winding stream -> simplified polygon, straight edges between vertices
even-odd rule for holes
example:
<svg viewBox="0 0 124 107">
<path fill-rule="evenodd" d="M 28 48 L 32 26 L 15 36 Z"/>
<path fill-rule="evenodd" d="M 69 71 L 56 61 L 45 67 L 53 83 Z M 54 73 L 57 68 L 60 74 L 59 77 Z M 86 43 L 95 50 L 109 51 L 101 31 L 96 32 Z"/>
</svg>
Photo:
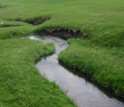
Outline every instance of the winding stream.
<svg viewBox="0 0 124 107">
<path fill-rule="evenodd" d="M 38 40 L 46 42 L 53 42 L 56 48 L 56 52 L 52 55 L 47 57 L 48 58 L 41 58 L 43 59 L 36 64 L 36 68 L 38 69 L 41 74 L 42 75 L 48 79 L 49 81 L 54 82 L 64 91 L 67 95 L 68 96 L 72 99 L 73 99 L 76 104 L 80 107 L 124 107 L 124 103 L 111 96 L 111 97 L 107 95 L 96 86 L 93 84 L 89 82 L 85 79 L 74 74 L 60 65 L 57 59 L 58 58 L 58 54 L 62 51 L 66 49 L 68 45 L 66 41 L 62 39 L 56 37 L 50 36 L 30 36 L 29 38 L 33 40 Z"/>
</svg>

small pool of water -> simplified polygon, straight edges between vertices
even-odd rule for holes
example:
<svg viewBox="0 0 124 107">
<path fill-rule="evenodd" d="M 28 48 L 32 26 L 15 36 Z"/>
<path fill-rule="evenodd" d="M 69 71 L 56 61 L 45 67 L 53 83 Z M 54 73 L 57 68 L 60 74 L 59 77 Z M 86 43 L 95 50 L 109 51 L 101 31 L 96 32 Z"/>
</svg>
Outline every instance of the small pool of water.
<svg viewBox="0 0 124 107">
<path fill-rule="evenodd" d="M 45 58 L 43 58 L 36 64 L 36 68 L 38 69 L 41 74 L 42 75 L 50 81 L 53 82 L 55 82 L 70 98 L 74 100 L 75 104 L 79 106 L 80 107 L 124 107 L 124 103 L 111 96 L 111 97 L 107 95 L 96 86 L 90 82 L 88 82 L 85 78 L 79 77 L 80 76 L 74 74 L 59 64 L 58 59 L 58 55 L 61 51 L 65 50 L 68 46 L 67 42 L 64 40 L 56 37 L 50 36 L 30 36 L 29 38 L 33 40 L 38 40 L 46 42 L 53 42 L 56 48 L 56 50 L 54 54 Z"/>
</svg>

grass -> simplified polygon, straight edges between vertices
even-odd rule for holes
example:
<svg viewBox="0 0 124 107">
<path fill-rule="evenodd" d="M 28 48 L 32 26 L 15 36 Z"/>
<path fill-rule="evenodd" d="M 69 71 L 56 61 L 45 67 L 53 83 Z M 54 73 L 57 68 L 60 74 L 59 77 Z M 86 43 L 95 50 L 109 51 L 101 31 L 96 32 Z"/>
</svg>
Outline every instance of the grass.
<svg viewBox="0 0 124 107">
<path fill-rule="evenodd" d="M 46 44 L 39 41 L 33 41 L 26 38 L 20 38 L 22 39 L 17 38 L 19 39 L 12 39 L 0 40 L 0 106 L 3 107 L 30 107 L 57 107 L 70 107 L 74 106 L 73 102 L 68 98 L 66 96 L 56 85 L 55 83 L 50 82 L 40 75 L 38 71 L 35 67 L 34 64 L 34 60 L 35 60 L 40 56 L 45 56 L 53 53 L 55 49 L 54 48 L 52 43 Z"/>
<path fill-rule="evenodd" d="M 124 54 L 124 50 L 119 50 L 117 47 L 116 49 L 106 48 L 101 47 L 91 44 L 89 40 L 87 42 L 83 40 L 79 39 L 75 40 L 76 39 L 71 39 L 67 42 L 69 42 L 70 46 L 64 51 L 60 53 L 59 57 L 59 61 L 69 67 L 78 71 L 78 70 L 84 73 L 85 74 L 89 75 L 90 79 L 92 79 L 99 83 L 100 85 L 105 87 L 113 91 L 116 95 L 124 97 L 124 60 L 123 56 Z M 120 52 L 120 53 L 117 52 L 121 51 Z M 121 56 L 120 54 L 121 52 Z"/>
<path fill-rule="evenodd" d="M 102 84 L 104 87 L 112 89 L 116 95 L 123 97 L 124 93 L 124 66 L 123 68 L 124 62 L 124 17 L 124 4 L 123 0 L 93 0 L 95 1 L 89 0 L 10 0 L 0 0 L 0 22 L 4 22 L 5 25 L 9 25 L 9 27 L 3 27 L 3 25 L 0 25 L 0 39 L 4 39 L 18 37 L 26 36 L 28 34 L 40 31 L 43 29 L 49 29 L 66 28 L 71 29 L 74 31 L 78 29 L 84 33 L 92 37 L 92 39 L 88 40 L 83 38 L 83 34 L 80 39 L 72 39 L 68 41 L 70 45 L 67 50 L 61 53 L 58 59 L 72 68 L 77 68 L 81 71 L 88 74 L 100 84 Z M 43 17 L 40 19 L 45 19 L 51 18 L 42 24 L 33 26 L 32 24 L 24 22 L 25 20 L 38 18 Z M 15 21 L 20 18 L 23 21 Z M 1 46 L 5 44 L 1 41 Z M 5 52 L 7 53 L 10 51 L 8 50 Z M 22 47 L 18 47 L 19 50 Z M 5 60 L 3 56 L 1 58 Z M 4 52 L 3 50 L 0 52 Z M 17 26 L 10 26 L 15 25 Z M 8 64 L 5 65 L 8 66 Z M 17 68 L 20 69 L 22 68 Z"/>
<path fill-rule="evenodd" d="M 46 18 L 52 18 L 44 23 L 44 24 L 36 26 L 32 26 L 28 24 L 24 24 L 22 28 L 22 26 L 18 27 L 20 31 L 17 35 L 30 33 L 38 30 L 51 28 L 67 28 L 75 30 L 75 29 L 79 29 L 83 32 L 87 33 L 87 34 L 92 36 L 92 42 L 94 42 L 98 44 L 109 46 L 123 46 L 124 42 L 124 33 L 123 29 L 124 25 L 123 23 L 124 21 L 123 17 L 124 15 L 123 11 L 124 7 L 123 8 L 124 3 L 123 0 L 108 0 L 102 1 L 97 0 L 93 1 L 89 0 L 75 0 L 77 1 L 69 0 L 41 0 L 23 0 L 19 1 L 15 0 L 11 1 L 7 0 L 1 0 L 1 5 L 7 5 L 8 7 L 0 9 L 0 13 L 1 15 L 0 19 L 7 21 L 8 23 L 12 20 L 18 19 L 19 18 L 23 20 L 25 20 L 29 18 L 41 17 Z M 14 31 L 12 32 L 17 31 L 15 27 L 13 28 L 8 28 L 12 30 Z M 1 33 L 3 31 L 1 30 L 0 30 Z"/>
</svg>

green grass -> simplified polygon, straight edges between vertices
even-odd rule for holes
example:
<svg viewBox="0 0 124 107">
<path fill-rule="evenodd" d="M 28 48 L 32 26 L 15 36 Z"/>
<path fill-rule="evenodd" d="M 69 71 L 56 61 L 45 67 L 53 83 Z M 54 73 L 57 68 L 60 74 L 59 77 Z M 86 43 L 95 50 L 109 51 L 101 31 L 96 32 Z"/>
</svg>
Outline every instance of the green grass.
<svg viewBox="0 0 124 107">
<path fill-rule="evenodd" d="M 69 67 L 78 71 L 80 71 L 86 74 L 90 75 L 90 79 L 92 79 L 99 83 L 100 85 L 112 90 L 116 95 L 124 97 L 124 56 L 124 48 L 123 50 L 119 50 L 118 48 L 113 49 L 109 48 L 105 48 L 97 46 L 94 45 L 89 42 L 91 41 L 85 41 L 80 39 L 74 40 L 76 39 L 71 39 L 67 42 L 69 42 L 70 46 L 64 51 L 60 53 L 59 57 L 59 61 Z M 120 52 L 120 53 L 117 52 L 121 51 Z"/>
<path fill-rule="evenodd" d="M 50 82 L 40 75 L 40 74 L 34 65 L 34 60 L 41 56 L 42 57 L 53 53 L 55 49 L 54 48 L 52 43 L 46 44 L 39 41 L 33 41 L 26 38 L 23 38 L 19 39 L 14 39 L 0 40 L 0 106 L 3 107 L 52 107 L 73 107 L 74 105 L 72 101 L 68 98 L 66 96 L 56 85 L 55 83 Z"/>
<path fill-rule="evenodd" d="M 124 3 L 123 0 L 103 0 L 105 1 L 99 0 L 93 0 L 95 1 L 87 0 L 75 0 L 77 1 L 71 0 L 23 0 L 19 1 L 15 0 L 11 1 L 7 0 L 1 0 L 1 5 L 7 5 L 8 7 L 0 9 L 0 15 L 1 15 L 0 19 L 3 20 L 8 21 L 9 24 L 10 20 L 18 19 L 19 18 L 23 20 L 25 20 L 29 18 L 40 17 L 40 16 L 45 17 L 49 17 L 52 19 L 47 21 L 43 24 L 38 26 L 32 26 L 28 24 L 23 24 L 23 28 L 22 26 L 16 28 L 20 28 L 17 35 L 29 33 L 29 28 L 32 32 L 35 30 L 40 30 L 44 28 L 46 29 L 49 28 L 63 28 L 76 29 L 80 29 L 81 31 L 86 33 L 92 36 L 92 41 L 98 44 L 109 46 L 122 46 L 124 43 L 124 29 L 123 31 L 124 25 L 124 17 L 123 19 L 124 13 L 123 14 L 124 6 L 123 8 Z M 15 27 L 13 28 L 8 28 L 12 30 L 14 31 L 12 32 L 17 31 Z M 2 31 L 3 30 L 0 30 L 1 33 Z"/>
<path fill-rule="evenodd" d="M 5 27 L 1 27 L 4 25 L 0 25 L 0 39 L 13 38 L 18 36 L 19 37 L 25 36 L 28 34 L 33 33 L 39 31 L 43 29 L 49 29 L 66 28 L 74 30 L 74 31 L 78 29 L 92 37 L 91 41 L 83 39 L 83 37 L 77 40 L 75 39 L 69 40 L 70 45 L 67 50 L 61 53 L 58 59 L 72 68 L 77 68 L 81 71 L 85 72 L 91 75 L 91 77 L 95 79 L 98 83 L 103 85 L 105 87 L 112 89 L 116 95 L 124 97 L 124 67 L 123 68 L 124 62 L 124 11 L 123 13 L 124 7 L 124 0 L 0 0 L 0 22 L 4 22 L 5 25 L 17 25 L 19 26 Z M 35 26 L 28 23 L 20 22 L 14 20 L 19 19 L 23 21 L 29 19 L 38 18 L 36 17 L 51 18 L 42 24 Z M 6 53 L 10 52 L 6 49 Z M 4 43 L 2 41 L 1 47 Z M 22 47 L 18 47 L 19 50 Z M 4 53 L 4 50 L 0 51 Z M 5 60 L 3 56 L 1 58 Z M 7 62 L 5 65 L 8 66 Z M 24 63 L 27 60 L 25 59 Z M 12 66 L 15 67 L 15 65 Z M 22 68 L 17 68 L 20 69 Z"/>
</svg>

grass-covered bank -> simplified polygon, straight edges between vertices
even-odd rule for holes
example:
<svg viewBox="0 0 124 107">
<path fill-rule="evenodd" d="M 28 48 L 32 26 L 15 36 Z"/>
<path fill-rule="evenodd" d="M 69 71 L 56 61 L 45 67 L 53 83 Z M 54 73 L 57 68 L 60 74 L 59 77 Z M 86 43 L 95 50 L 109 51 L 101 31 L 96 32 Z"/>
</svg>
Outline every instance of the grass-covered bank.
<svg viewBox="0 0 124 107">
<path fill-rule="evenodd" d="M 71 107 L 75 106 L 72 101 L 68 98 L 66 96 L 55 84 L 56 83 L 51 83 L 39 74 L 38 70 L 35 68 L 34 61 L 35 60 L 42 56 L 42 57 L 53 53 L 55 49 L 52 43 L 47 44 L 40 41 L 36 41 L 30 40 L 26 38 L 22 38 L 20 39 L 12 39 L 0 40 L 0 106 L 3 107 L 30 107 Z"/>
<path fill-rule="evenodd" d="M 105 48 L 96 45 L 91 44 L 89 40 L 73 39 L 68 40 L 68 41 L 70 45 L 66 50 L 60 53 L 59 57 L 59 61 L 69 67 L 78 71 L 76 72 L 80 71 L 88 75 L 90 75 L 91 78 L 100 84 L 104 87 L 109 89 L 113 91 L 115 94 L 124 98 L 124 59 L 123 57 L 124 53 L 124 49 L 116 48 L 111 48 L 103 47 Z"/>
<path fill-rule="evenodd" d="M 117 95 L 123 96 L 124 89 L 123 87 L 124 79 L 123 81 L 124 73 L 123 63 L 124 59 L 124 49 L 123 51 L 124 45 L 124 1 L 122 0 L 0 0 L 0 35 L 0 39 L 12 38 L 16 36 L 20 37 L 28 35 L 28 34 L 41 31 L 43 29 L 56 29 L 61 28 L 72 29 L 73 31 L 80 30 L 84 35 L 88 35 L 91 38 L 90 41 L 86 40 L 76 40 L 70 41 L 71 46 L 64 52 L 60 56 L 60 60 L 64 62 L 73 68 L 73 64 L 77 63 L 76 67 L 80 66 L 80 70 L 86 71 L 90 73 L 98 82 L 103 84 L 107 87 L 111 87 Z M 41 16 L 41 20 L 38 19 L 39 24 L 32 25 L 32 20 L 39 18 Z M 1 41 L 0 47 L 4 46 L 4 42 Z M 9 53 L 9 47 L 6 51 L 6 53 Z M 48 20 L 44 20 L 42 24 L 42 19 L 50 19 Z M 10 64 L 5 63 L 7 67 Z M 0 50 L 0 52 L 4 52 L 4 50 Z M 18 46 L 18 51 L 20 48 Z M 118 85 L 116 84 L 118 80 Z M 69 58 L 71 59 L 69 62 Z M 34 48 L 36 47 L 31 47 Z M 22 68 L 17 68 L 20 69 Z"/>
</svg>

